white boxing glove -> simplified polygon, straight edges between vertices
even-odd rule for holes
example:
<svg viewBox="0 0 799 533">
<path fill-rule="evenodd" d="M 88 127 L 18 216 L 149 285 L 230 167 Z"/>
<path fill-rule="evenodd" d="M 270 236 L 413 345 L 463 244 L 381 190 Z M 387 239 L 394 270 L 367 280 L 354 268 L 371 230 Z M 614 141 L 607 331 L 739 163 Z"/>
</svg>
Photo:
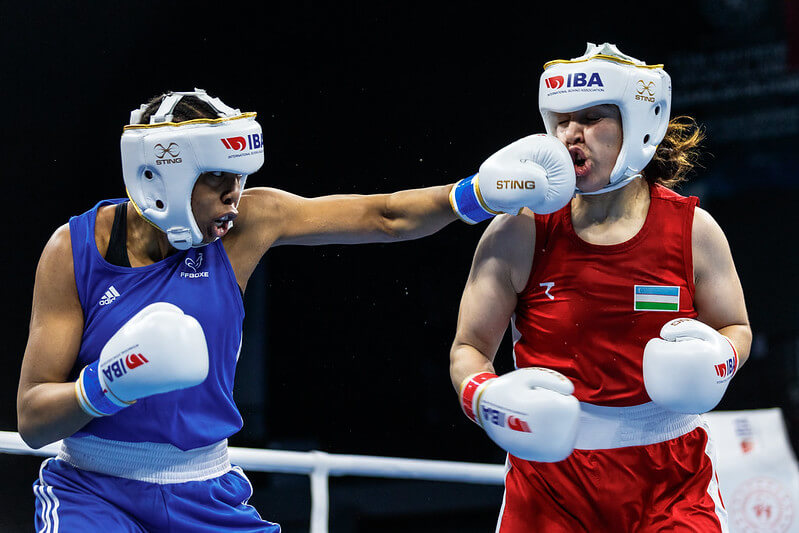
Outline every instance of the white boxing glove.
<svg viewBox="0 0 799 533">
<path fill-rule="evenodd" d="M 573 160 L 564 144 L 555 137 L 544 134 L 535 134 L 521 139 L 503 148 L 484 161 L 477 174 L 459 181 L 450 192 L 450 202 L 456 214 L 467 223 L 474 224 L 502 213 L 518 215 L 525 206 L 539 214 L 546 214 L 559 210 L 569 202 L 575 191 L 575 173 Z"/>
<path fill-rule="evenodd" d="M 522 459 L 541 462 L 556 462 L 567 458 L 573 450 L 577 435 L 580 412 L 579 401 L 573 396 L 574 386 L 564 375 L 550 369 L 532 367 L 519 369 L 499 377 L 489 372 L 480 373 L 467 377 L 462 384 L 460 394 L 462 408 L 467 416 L 480 425 L 494 442 L 509 453 Z"/>
<path fill-rule="evenodd" d="M 183 313 L 179 307 L 165 302 L 157 302 L 142 309 L 120 328 L 109 340 L 103 348 L 98 360 L 84 367 L 75 385 L 79 404 L 86 413 L 96 417 L 111 415 L 132 404 L 139 398 L 190 387 L 202 383 L 207 376 L 209 363 L 206 340 L 202 328 L 196 319 Z"/>
<path fill-rule="evenodd" d="M 738 355 L 730 340 L 711 327 L 697 320 L 686 318 L 678 318 L 668 322 L 662 327 L 659 338 L 650 339 L 644 350 L 643 361 L 643 374 L 645 389 L 653 402 L 671 411 L 689 414 L 700 414 L 710 411 L 719 403 L 739 365 Z"/>
</svg>

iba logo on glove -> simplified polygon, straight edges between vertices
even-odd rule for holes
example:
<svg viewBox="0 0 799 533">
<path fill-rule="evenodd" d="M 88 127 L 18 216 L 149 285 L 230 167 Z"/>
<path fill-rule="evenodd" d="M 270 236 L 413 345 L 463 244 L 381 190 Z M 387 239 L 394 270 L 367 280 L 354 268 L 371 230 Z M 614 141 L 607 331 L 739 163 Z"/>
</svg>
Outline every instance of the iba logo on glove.
<svg viewBox="0 0 799 533">
<path fill-rule="evenodd" d="M 117 358 L 114 362 L 104 367 L 102 371 L 107 381 L 112 382 L 117 378 L 119 378 L 126 374 L 128 370 L 132 370 L 149 362 L 147 358 L 141 353 L 128 354 L 124 359 L 121 357 Z"/>
<path fill-rule="evenodd" d="M 511 415 L 507 415 L 502 411 L 491 407 L 481 406 L 482 419 L 490 422 L 501 427 L 507 426 L 510 429 L 515 431 L 531 433 L 529 426 L 526 422 L 515 416 Z"/>
<path fill-rule="evenodd" d="M 726 378 L 731 378 L 735 372 L 737 364 L 735 358 L 735 357 L 727 359 L 726 363 L 722 363 L 715 365 L 715 370 L 716 374 L 722 381 Z"/>
</svg>

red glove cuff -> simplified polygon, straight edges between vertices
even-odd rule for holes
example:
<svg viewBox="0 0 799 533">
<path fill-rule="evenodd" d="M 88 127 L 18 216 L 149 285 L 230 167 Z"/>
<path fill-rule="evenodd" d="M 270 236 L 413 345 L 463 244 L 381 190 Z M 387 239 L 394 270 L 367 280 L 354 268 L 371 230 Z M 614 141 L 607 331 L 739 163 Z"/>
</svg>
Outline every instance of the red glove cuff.
<svg viewBox="0 0 799 533">
<path fill-rule="evenodd" d="M 732 349 L 733 353 L 733 357 L 731 361 L 728 361 L 726 372 L 726 376 L 723 367 L 725 365 L 717 365 L 716 371 L 718 376 L 729 379 L 737 372 L 740 363 L 737 351 L 734 344 L 727 336 L 721 335 L 726 339 L 730 345 Z"/>
<path fill-rule="evenodd" d="M 489 372 L 482 372 L 466 378 L 461 386 L 461 405 L 466 416 L 479 425 L 476 415 L 473 410 L 473 406 L 474 396 L 479 386 L 488 380 L 499 377 L 497 375 Z"/>
</svg>

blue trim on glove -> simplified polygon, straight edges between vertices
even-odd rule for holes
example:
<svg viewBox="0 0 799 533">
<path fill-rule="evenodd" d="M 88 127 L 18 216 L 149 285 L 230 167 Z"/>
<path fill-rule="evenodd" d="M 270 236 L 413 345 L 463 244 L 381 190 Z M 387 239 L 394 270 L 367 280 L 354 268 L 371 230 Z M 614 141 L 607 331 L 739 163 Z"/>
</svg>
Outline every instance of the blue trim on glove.
<svg viewBox="0 0 799 533">
<path fill-rule="evenodd" d="M 104 416 L 115 414 L 124 408 L 108 398 L 109 391 L 104 391 L 100 382 L 98 371 L 99 360 L 85 367 L 81 373 L 80 378 L 80 387 L 83 399 L 88 405 L 91 408 Z"/>
<path fill-rule="evenodd" d="M 459 216 L 467 222 L 473 224 L 492 218 L 496 214 L 489 211 L 483 206 L 477 195 L 475 188 L 475 182 L 477 178 L 477 173 L 460 181 L 454 186 L 451 197 L 454 209 Z"/>
</svg>

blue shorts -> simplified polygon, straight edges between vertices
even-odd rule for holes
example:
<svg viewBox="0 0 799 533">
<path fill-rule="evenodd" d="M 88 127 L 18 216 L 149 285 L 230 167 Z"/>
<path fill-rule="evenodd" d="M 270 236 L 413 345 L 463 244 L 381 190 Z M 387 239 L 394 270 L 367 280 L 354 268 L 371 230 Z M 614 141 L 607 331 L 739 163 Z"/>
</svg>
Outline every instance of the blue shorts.
<svg viewBox="0 0 799 533">
<path fill-rule="evenodd" d="M 246 503 L 253 493 L 249 481 L 238 466 L 220 476 L 209 480 L 166 484 L 156 484 L 100 474 L 78 469 L 60 459 L 47 459 L 42 465 L 39 478 L 33 484 L 36 511 L 35 518 L 36 532 L 47 533 L 60 531 L 113 532 L 215 532 L 224 531 L 280 533 L 279 525 L 262 520 L 255 508 Z"/>
</svg>

